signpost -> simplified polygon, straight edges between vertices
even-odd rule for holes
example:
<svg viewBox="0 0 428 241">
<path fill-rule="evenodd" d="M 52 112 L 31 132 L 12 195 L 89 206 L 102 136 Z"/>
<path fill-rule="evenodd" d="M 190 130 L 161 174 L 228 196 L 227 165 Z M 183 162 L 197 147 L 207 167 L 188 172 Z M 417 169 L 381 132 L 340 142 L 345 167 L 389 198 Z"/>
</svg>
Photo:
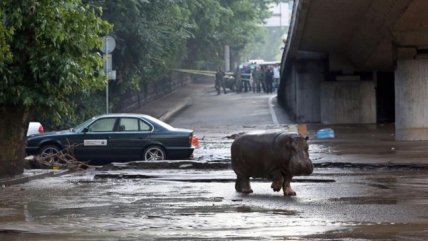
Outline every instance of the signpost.
<svg viewBox="0 0 428 241">
<path fill-rule="evenodd" d="M 105 54 L 104 63 L 104 69 L 106 77 L 106 112 L 108 115 L 109 111 L 109 80 L 112 79 L 116 79 L 116 71 L 112 71 L 112 57 L 111 53 L 112 53 L 116 46 L 116 44 L 115 39 L 111 36 L 104 36 L 103 39 L 102 45 L 100 50 Z"/>
</svg>

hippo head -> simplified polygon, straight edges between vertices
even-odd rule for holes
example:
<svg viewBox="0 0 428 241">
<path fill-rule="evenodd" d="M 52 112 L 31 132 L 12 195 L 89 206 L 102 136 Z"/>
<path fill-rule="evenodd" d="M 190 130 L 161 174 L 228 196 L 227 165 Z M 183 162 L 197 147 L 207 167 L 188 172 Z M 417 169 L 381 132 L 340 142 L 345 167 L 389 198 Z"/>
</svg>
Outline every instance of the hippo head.
<svg viewBox="0 0 428 241">
<path fill-rule="evenodd" d="M 288 137 L 287 144 L 288 148 L 289 156 L 288 170 L 290 174 L 295 175 L 310 175 L 313 171 L 313 166 L 312 162 L 309 157 L 308 149 L 309 149 L 307 141 L 309 137 L 304 137 L 300 135 L 293 135 Z"/>
</svg>

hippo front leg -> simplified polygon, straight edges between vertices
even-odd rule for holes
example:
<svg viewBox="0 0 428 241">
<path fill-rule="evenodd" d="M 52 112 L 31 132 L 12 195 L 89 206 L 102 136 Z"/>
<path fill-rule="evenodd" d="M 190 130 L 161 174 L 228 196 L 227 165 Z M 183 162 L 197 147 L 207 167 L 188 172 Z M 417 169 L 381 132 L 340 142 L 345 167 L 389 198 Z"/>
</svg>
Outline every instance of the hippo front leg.
<svg viewBox="0 0 428 241">
<path fill-rule="evenodd" d="M 283 185 L 284 181 L 284 179 L 281 173 L 279 171 L 278 173 L 274 173 L 273 176 L 273 181 L 271 185 L 271 187 L 275 192 L 279 192 L 281 189 Z"/>
<path fill-rule="evenodd" d="M 235 188 L 237 192 L 246 193 L 251 193 L 254 191 L 251 189 L 249 177 L 247 177 L 237 176 L 236 182 L 235 184 Z"/>
<path fill-rule="evenodd" d="M 296 192 L 292 189 L 290 185 L 291 180 L 292 179 L 288 177 L 284 177 L 283 189 L 284 195 L 285 196 L 295 196 L 296 194 Z"/>
</svg>

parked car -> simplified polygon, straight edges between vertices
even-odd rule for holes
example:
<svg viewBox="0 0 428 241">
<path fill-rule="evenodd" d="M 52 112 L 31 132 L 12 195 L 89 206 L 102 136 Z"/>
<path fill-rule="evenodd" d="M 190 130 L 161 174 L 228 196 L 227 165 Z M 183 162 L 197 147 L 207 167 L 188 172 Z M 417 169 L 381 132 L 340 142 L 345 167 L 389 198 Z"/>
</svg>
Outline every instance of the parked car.
<svg viewBox="0 0 428 241">
<path fill-rule="evenodd" d="M 26 154 L 31 155 L 39 155 L 46 156 L 60 151 L 67 147 L 73 147 L 73 154 L 76 159 L 82 161 L 108 161 L 154 160 L 175 159 L 185 159 L 192 156 L 194 148 L 192 144 L 194 137 L 193 130 L 175 128 L 155 118 L 148 115 L 136 114 L 108 114 L 94 117 L 71 129 L 62 131 L 45 133 L 40 135 L 29 136 L 27 139 Z"/>
<path fill-rule="evenodd" d="M 27 131 L 27 136 L 28 136 L 36 134 L 42 134 L 44 131 L 44 129 L 41 123 L 39 122 L 29 122 L 29 125 Z"/>
</svg>

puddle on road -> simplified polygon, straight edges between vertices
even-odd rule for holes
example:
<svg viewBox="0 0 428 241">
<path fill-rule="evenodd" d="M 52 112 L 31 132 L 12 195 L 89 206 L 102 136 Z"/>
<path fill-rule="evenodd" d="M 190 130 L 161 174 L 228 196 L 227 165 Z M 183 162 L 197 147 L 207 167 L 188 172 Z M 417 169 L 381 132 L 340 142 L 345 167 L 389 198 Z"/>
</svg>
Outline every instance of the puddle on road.
<svg viewBox="0 0 428 241">
<path fill-rule="evenodd" d="M 331 169 L 326 168 L 317 170 L 311 178 L 316 178 L 324 174 L 333 176 L 336 182 L 307 183 L 301 182 L 291 184 L 299 195 L 295 197 L 283 197 L 281 193 L 273 193 L 268 182 L 252 182 L 253 194 L 247 195 L 236 193 L 233 183 L 168 181 L 151 179 L 117 179 L 93 180 L 90 175 L 75 176 L 71 175 L 34 181 L 20 186 L 14 186 L 0 189 L 0 210 L 5 212 L 0 212 L 0 240 L 105 240 L 105 237 L 130 240 L 151 239 L 236 239 L 253 240 L 262 237 L 273 239 L 324 237 L 354 237 L 351 228 L 367 230 L 367 226 L 392 225 L 406 222 L 413 223 L 422 222 L 428 218 L 428 212 L 423 204 L 428 198 L 423 185 L 426 180 L 427 173 L 422 171 L 379 171 Z M 174 178 L 181 178 L 202 176 L 216 178 L 233 176 L 233 172 L 192 170 L 151 170 L 153 175 L 164 175 Z M 422 191 L 411 195 L 414 185 Z M 356 175 L 336 175 L 345 172 Z M 386 230 L 382 235 L 390 235 Z"/>
<path fill-rule="evenodd" d="M 350 227 L 337 230 L 328 231 L 324 233 L 315 235 L 309 235 L 304 237 L 305 239 L 312 240 L 323 240 L 327 239 L 342 240 L 425 240 L 428 236 L 428 224 L 424 223 L 417 224 L 401 223 L 364 223 L 362 224 L 358 224 L 350 225 Z"/>
<path fill-rule="evenodd" d="M 46 235 L 63 240 L 73 237 L 77 240 L 87 240 L 83 237 L 89 236 L 88 240 L 96 240 L 107 234 L 111 237 L 126 237 L 131 240 L 135 237 L 161 237 L 174 239 L 181 238 L 238 238 L 251 239 L 267 232 L 273 237 L 282 235 L 300 229 L 299 213 L 292 209 L 277 208 L 284 201 L 281 196 L 270 192 L 268 196 L 259 195 L 250 199 L 242 197 L 240 202 L 236 202 L 237 198 L 232 185 L 228 183 L 212 183 L 208 184 L 194 183 L 183 186 L 180 182 L 174 183 L 156 182 L 144 179 L 139 181 L 119 180 L 103 182 L 97 182 L 92 185 L 83 184 L 79 185 L 67 178 L 61 178 L 63 182 L 47 179 L 29 183 L 22 186 L 22 194 L 14 196 L 16 203 L 10 202 L 10 212 L 4 213 L 4 217 L 0 218 L 0 239 L 18 240 L 24 236 L 26 240 L 47 240 Z M 37 194 L 43 191 L 53 190 L 53 194 L 42 197 Z M 273 200 L 272 204 L 264 207 L 263 202 Z M 256 183 L 253 187 L 261 186 L 269 186 L 264 183 Z M 21 234 L 14 239 L 10 237 L 19 233 Z M 9 191 L 19 189 L 10 186 Z M 220 196 L 212 195 L 215 193 L 223 195 Z M 249 200 L 251 205 L 245 205 Z M 0 196 L 1 203 L 4 196 Z M 288 231 L 284 231 L 285 226 Z"/>
<path fill-rule="evenodd" d="M 217 142 L 213 143 L 200 143 L 201 147 L 197 149 L 195 149 L 193 155 L 195 160 L 201 161 L 220 160 L 230 159 L 230 148 L 231 142 L 223 143 L 225 142 Z"/>
<path fill-rule="evenodd" d="M 330 146 L 323 145 L 321 144 L 309 143 L 309 152 L 310 154 L 323 153 L 332 153 L 334 152 L 332 147 Z"/>
<path fill-rule="evenodd" d="M 398 204 L 396 199 L 391 199 L 379 197 L 367 196 L 358 196 L 356 197 L 347 197 L 333 198 L 329 199 L 329 201 L 339 203 L 337 204 L 343 205 L 347 205 L 352 204 L 350 205 L 367 204 L 386 205 Z"/>
</svg>

